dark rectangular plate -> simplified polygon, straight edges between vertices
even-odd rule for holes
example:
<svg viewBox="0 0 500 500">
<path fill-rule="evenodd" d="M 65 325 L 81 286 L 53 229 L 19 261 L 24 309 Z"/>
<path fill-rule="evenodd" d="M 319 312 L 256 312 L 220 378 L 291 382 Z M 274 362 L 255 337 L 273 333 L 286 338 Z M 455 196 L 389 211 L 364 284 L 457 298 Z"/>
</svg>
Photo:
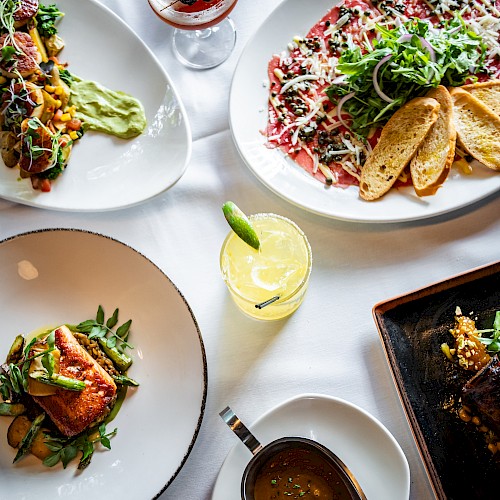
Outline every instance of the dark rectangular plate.
<svg viewBox="0 0 500 500">
<path fill-rule="evenodd" d="M 493 460 L 491 452 L 487 450 L 483 436 L 472 423 L 464 423 L 448 407 L 451 400 L 456 401 L 463 383 L 473 375 L 447 361 L 441 350 L 441 343 L 453 341 L 449 331 L 453 326 L 456 307 L 460 307 L 463 314 L 473 313 L 478 328 L 491 328 L 495 312 L 500 309 L 500 261 L 378 304 L 373 307 L 373 315 L 381 337 L 395 382 L 410 425 L 436 495 L 440 499 L 500 499 L 498 477 L 500 470 L 500 461 Z"/>
</svg>

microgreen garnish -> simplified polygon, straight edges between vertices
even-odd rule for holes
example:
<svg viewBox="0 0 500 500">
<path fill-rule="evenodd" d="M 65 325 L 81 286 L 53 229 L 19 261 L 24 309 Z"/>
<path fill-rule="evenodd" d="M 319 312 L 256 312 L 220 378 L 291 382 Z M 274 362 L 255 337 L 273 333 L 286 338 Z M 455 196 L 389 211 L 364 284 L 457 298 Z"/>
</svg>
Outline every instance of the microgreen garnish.
<svg viewBox="0 0 500 500">
<path fill-rule="evenodd" d="M 481 334 L 487 333 L 492 335 L 488 337 L 479 337 L 479 339 L 483 344 L 487 345 L 487 350 L 490 352 L 495 353 L 500 351 L 500 311 L 496 311 L 495 318 L 493 324 L 493 328 L 489 329 L 478 330 L 477 332 Z"/>
<path fill-rule="evenodd" d="M 128 337 L 132 320 L 128 320 L 120 326 L 114 332 L 113 328 L 117 325 L 119 309 L 117 307 L 112 315 L 105 323 L 104 309 L 99 305 L 95 320 L 90 319 L 82 322 L 76 326 L 76 331 L 83 333 L 88 333 L 89 339 L 97 338 L 103 341 L 108 348 L 117 348 L 121 353 L 126 348 L 134 348 L 131 344 L 127 342 Z"/>
<path fill-rule="evenodd" d="M 103 422 L 97 430 L 99 437 L 93 438 L 96 432 L 96 428 L 88 430 L 76 437 L 66 438 L 59 438 L 46 435 L 45 443 L 47 447 L 52 453 L 43 460 L 43 464 L 49 467 L 53 467 L 61 460 L 64 469 L 77 456 L 78 452 L 82 453 L 79 463 L 78 469 L 84 469 L 90 462 L 95 449 L 95 445 L 100 442 L 106 449 L 111 449 L 110 438 L 117 433 L 116 427 L 112 432 L 106 433 L 106 426 Z"/>
<path fill-rule="evenodd" d="M 486 46 L 478 35 L 470 29 L 458 14 L 436 27 L 428 21 L 415 18 L 393 29 L 380 25 L 375 25 L 381 39 L 374 38 L 370 44 L 367 43 L 364 51 L 351 40 L 343 51 L 337 66 L 338 71 L 347 76 L 343 83 L 331 85 L 325 92 L 336 105 L 343 97 L 350 96 L 343 104 L 343 108 L 352 118 L 351 129 L 365 137 L 372 127 L 383 125 L 395 111 L 410 99 L 425 94 L 428 89 L 439 85 L 456 86 L 462 85 L 469 77 L 473 82 L 476 78 L 472 75 L 485 71 Z"/>
<path fill-rule="evenodd" d="M 8 31 L 11 35 L 15 32 L 14 25 L 14 13 L 18 8 L 20 2 L 17 0 L 7 0 L 0 2 L 0 23 L 2 30 Z"/>
<path fill-rule="evenodd" d="M 59 132 L 53 133 L 37 118 L 31 118 L 27 120 L 27 127 L 22 136 L 23 147 L 22 150 L 22 155 L 30 159 L 30 165 L 28 171 L 31 166 L 32 162 L 48 152 L 51 152 L 50 164 L 45 170 L 53 169 L 58 163 L 60 145 L 59 140 L 61 133 Z M 46 147 L 36 144 L 36 140 L 40 139 L 42 130 L 50 137 L 50 147 Z"/>
<path fill-rule="evenodd" d="M 14 47 L 9 45 L 5 45 L 1 50 L 1 57 L 2 61 L 7 62 L 11 60 L 16 51 Z"/>
</svg>

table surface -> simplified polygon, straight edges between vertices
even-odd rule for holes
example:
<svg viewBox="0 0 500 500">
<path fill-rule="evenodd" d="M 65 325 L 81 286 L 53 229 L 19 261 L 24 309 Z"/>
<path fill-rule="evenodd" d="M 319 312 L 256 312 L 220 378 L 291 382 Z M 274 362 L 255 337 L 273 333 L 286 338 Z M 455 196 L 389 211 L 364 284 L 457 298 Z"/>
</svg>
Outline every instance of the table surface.
<svg viewBox="0 0 500 500">
<path fill-rule="evenodd" d="M 156 55 L 169 74 L 187 110 L 193 135 L 193 153 L 186 173 L 174 187 L 157 198 L 135 207 L 106 213 L 68 213 L 42 210 L 0 200 L 0 239 L 33 229 L 57 227 L 86 229 L 108 235 L 134 247 L 155 262 L 180 289 L 191 306 L 202 333 L 208 362 L 208 389 L 206 409 L 199 434 L 186 464 L 160 499 L 209 499 L 220 467 L 236 439 L 218 416 L 227 404 L 248 424 L 282 401 L 302 393 L 320 393 L 342 398 L 364 409 L 380 420 L 399 442 L 409 462 L 411 477 L 411 499 L 434 498 L 407 421 L 372 317 L 372 309 L 375 303 L 499 259 L 500 198 L 497 194 L 468 208 L 424 221 L 390 224 L 364 224 L 339 221 L 310 214 L 282 200 L 260 183 L 239 156 L 229 131 L 228 100 L 232 75 L 247 40 L 280 0 L 239 1 L 232 14 L 238 33 L 236 47 L 230 58 L 217 68 L 201 72 L 185 68 L 173 57 L 170 40 L 172 30 L 153 15 L 146 0 L 101 0 L 131 26 Z M 309 289 L 302 307 L 287 320 L 265 323 L 247 318 L 238 311 L 229 298 L 218 268 L 219 249 L 228 229 L 220 208 L 228 198 L 235 201 L 248 212 L 273 212 L 290 217 L 306 232 L 313 250 L 314 262 Z"/>
</svg>

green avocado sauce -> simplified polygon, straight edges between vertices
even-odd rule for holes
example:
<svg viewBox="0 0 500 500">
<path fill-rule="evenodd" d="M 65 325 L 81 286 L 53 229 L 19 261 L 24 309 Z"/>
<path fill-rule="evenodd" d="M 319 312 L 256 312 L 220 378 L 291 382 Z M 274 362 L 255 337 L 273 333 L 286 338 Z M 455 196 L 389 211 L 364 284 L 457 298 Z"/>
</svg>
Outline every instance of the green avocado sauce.
<svg viewBox="0 0 500 500">
<path fill-rule="evenodd" d="M 123 92 L 109 90 L 98 82 L 83 80 L 73 76 L 71 84 L 70 104 L 76 107 L 76 117 L 84 122 L 85 128 L 119 137 L 125 139 L 130 139 L 142 133 L 146 127 L 146 119 L 143 106 L 139 100 Z"/>
</svg>

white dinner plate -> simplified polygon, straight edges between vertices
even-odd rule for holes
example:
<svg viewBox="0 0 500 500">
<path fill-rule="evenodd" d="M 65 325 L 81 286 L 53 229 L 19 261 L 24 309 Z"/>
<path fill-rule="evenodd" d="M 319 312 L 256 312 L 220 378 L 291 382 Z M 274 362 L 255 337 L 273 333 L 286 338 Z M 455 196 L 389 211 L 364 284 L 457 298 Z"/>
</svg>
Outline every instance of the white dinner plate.
<svg viewBox="0 0 500 500">
<path fill-rule="evenodd" d="M 134 360 L 128 374 L 140 383 L 140 387 L 130 390 L 115 420 L 108 425 L 108 432 L 117 426 L 118 432 L 111 440 L 111 450 L 99 449 L 87 468 L 80 472 L 76 470 L 77 462 L 71 462 L 65 470 L 60 463 L 53 468 L 47 468 L 31 454 L 13 466 L 15 450 L 7 444 L 6 433 L 11 417 L 0 417 L 0 497 L 15 500 L 39 498 L 44 499 L 105 500 L 113 498 L 148 500 L 157 496 L 169 485 L 185 462 L 197 437 L 205 407 L 207 384 L 206 358 L 199 327 L 185 298 L 165 274 L 148 259 L 127 245 L 98 234 L 77 230 L 55 229 L 22 234 L 0 242 L 0 304 L 0 356 L 3 361 L 15 336 L 38 328 L 93 319 L 100 303 L 108 316 L 119 306 L 119 324 L 132 318 L 130 341 L 134 347 L 130 352 Z"/>
<path fill-rule="evenodd" d="M 287 400 L 264 414 L 249 428 L 256 438 L 264 445 L 281 437 L 305 437 L 316 441 L 324 445 L 336 454 L 346 465 L 354 475 L 369 500 L 408 499 L 410 490 L 410 477 L 409 468 L 405 455 L 394 438 L 382 424 L 367 412 L 347 401 L 331 396 L 316 394 L 303 394 Z M 224 500 L 240 498 L 240 484 L 244 470 L 253 455 L 239 440 L 229 453 L 219 473 L 213 493 L 212 500 Z M 237 415 L 244 421 L 243 415 Z"/>
<path fill-rule="evenodd" d="M 265 148 L 266 139 L 262 132 L 266 129 L 268 89 L 267 65 L 273 54 L 277 54 L 287 49 L 287 45 L 295 35 L 303 36 L 339 1 L 333 0 L 283 0 L 260 27 L 243 51 L 234 74 L 230 96 L 230 123 L 233 137 L 238 149 L 251 171 L 270 189 L 293 204 L 317 214 L 344 220 L 366 222 L 394 222 L 421 219 L 449 212 L 469 205 L 494 193 L 500 189 L 500 174 L 476 163 L 472 175 L 466 175 L 453 168 L 447 181 L 436 195 L 420 198 L 416 196 L 412 187 L 394 189 L 381 199 L 374 202 L 367 202 L 359 198 L 359 189 L 353 186 L 346 189 L 328 187 L 313 178 L 278 149 Z"/>
<path fill-rule="evenodd" d="M 125 140 L 99 133 L 89 132 L 74 146 L 66 172 L 53 182 L 51 192 L 45 193 L 33 190 L 29 179 L 19 180 L 19 170 L 6 168 L 0 158 L 0 197 L 23 204 L 44 208 L 69 211 L 102 211 L 132 206 L 158 195 L 174 185 L 186 170 L 191 154 L 191 133 L 185 110 L 168 75 L 150 50 L 128 26 L 110 10 L 95 0 L 58 0 L 57 5 L 65 15 L 58 23 L 59 33 L 66 43 L 59 60 L 69 63 L 68 70 L 83 79 L 97 81 L 110 89 L 123 91 L 139 99 L 144 106 L 148 125 L 143 134 L 133 139 Z"/>
</svg>

